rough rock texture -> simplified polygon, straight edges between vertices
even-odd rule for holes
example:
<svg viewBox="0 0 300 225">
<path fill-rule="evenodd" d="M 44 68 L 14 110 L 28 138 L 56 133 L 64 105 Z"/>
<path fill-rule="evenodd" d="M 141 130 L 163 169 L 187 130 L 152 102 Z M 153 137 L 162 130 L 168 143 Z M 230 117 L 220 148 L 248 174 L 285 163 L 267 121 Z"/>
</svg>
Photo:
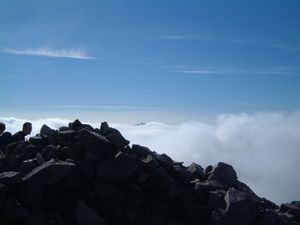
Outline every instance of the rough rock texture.
<svg viewBox="0 0 300 225">
<path fill-rule="evenodd" d="M 0 225 L 122 225 L 295 225 L 300 224 L 300 201 L 295 201 L 278 206 L 267 199 L 258 197 L 247 185 L 239 181 L 237 174 L 233 167 L 223 162 L 204 168 L 196 163 L 186 167 L 183 163 L 177 162 L 164 153 L 160 154 L 152 151 L 146 147 L 135 144 L 131 146 L 118 130 L 110 127 L 104 121 L 99 129 L 76 120 L 67 126 L 54 130 L 45 125 L 41 128 L 40 133 L 26 141 L 13 143 L 6 147 L 4 155 L 0 155 Z"/>
</svg>

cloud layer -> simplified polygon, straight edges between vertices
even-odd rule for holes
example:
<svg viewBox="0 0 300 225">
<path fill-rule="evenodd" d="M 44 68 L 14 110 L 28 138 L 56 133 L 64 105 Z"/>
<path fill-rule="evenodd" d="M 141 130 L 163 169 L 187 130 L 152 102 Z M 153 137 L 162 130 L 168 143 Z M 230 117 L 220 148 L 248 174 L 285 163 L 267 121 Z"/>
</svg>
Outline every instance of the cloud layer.
<svg viewBox="0 0 300 225">
<path fill-rule="evenodd" d="M 5 52 L 10 54 L 23 55 L 39 56 L 54 57 L 65 58 L 84 59 L 95 59 L 92 57 L 87 55 L 86 51 L 85 51 L 81 49 L 62 49 L 56 50 L 45 47 L 44 48 L 30 49 L 19 50 L 15 49 L 6 49 Z"/>
<path fill-rule="evenodd" d="M 241 181 L 247 184 L 259 195 L 267 198 L 277 203 L 288 202 L 294 200 L 299 200 L 300 192 L 300 176 L 298 171 L 300 171 L 300 112 L 286 113 L 265 113 L 262 112 L 253 114 L 238 114 L 240 115 L 229 114 L 219 115 L 214 124 L 210 124 L 199 122 L 188 122 L 175 125 L 170 125 L 158 122 L 152 122 L 140 125 L 116 124 L 109 124 L 118 129 L 129 140 L 133 143 L 144 145 L 159 153 L 165 153 L 171 156 L 174 160 L 185 162 L 185 165 L 195 162 L 205 167 L 209 165 L 214 165 L 220 161 L 226 162 L 232 165 L 236 170 Z M 38 133 L 41 126 L 45 123 L 52 128 L 56 128 L 68 124 L 69 120 L 56 118 L 47 118 L 33 121 L 33 134 Z M 23 125 L 24 119 L 10 118 L 0 118 L 0 121 L 6 122 L 8 131 L 15 132 Z M 99 127 L 100 123 L 87 122 L 95 127 Z"/>
</svg>

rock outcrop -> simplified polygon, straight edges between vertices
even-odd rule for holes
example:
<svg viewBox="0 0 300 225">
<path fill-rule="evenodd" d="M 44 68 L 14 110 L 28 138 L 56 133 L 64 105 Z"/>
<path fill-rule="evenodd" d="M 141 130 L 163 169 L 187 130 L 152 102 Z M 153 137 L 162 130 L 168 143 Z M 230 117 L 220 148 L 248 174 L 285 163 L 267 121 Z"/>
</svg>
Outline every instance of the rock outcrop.
<svg viewBox="0 0 300 225">
<path fill-rule="evenodd" d="M 99 129 L 95 129 L 77 120 L 62 128 L 54 130 L 45 125 L 41 128 L 40 133 L 26 141 L 11 143 L 0 156 L 0 225 L 138 225 L 295 225 L 300 224 L 300 202 L 296 201 L 279 206 L 264 198 L 259 197 L 245 184 L 239 181 L 237 174 L 232 166 L 222 162 L 204 169 L 196 163 L 187 166 L 175 161 L 166 154 L 159 154 L 143 146 L 135 144 L 131 146 L 118 130 L 110 127 L 104 122 Z"/>
</svg>

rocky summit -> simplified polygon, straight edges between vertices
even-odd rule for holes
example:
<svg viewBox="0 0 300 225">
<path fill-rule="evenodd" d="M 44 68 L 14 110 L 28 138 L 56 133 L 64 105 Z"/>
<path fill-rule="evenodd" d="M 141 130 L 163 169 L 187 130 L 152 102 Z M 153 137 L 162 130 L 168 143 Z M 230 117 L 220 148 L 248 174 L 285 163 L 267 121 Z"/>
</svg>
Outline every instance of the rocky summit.
<svg viewBox="0 0 300 225">
<path fill-rule="evenodd" d="M 11 143 L 0 155 L 0 225 L 154 225 L 295 225 L 300 224 L 300 201 L 296 201 L 279 206 L 264 198 L 259 197 L 245 184 L 239 181 L 237 174 L 233 167 L 223 162 L 204 168 L 195 162 L 188 166 L 184 166 L 182 162 L 175 161 L 166 154 L 152 151 L 146 147 L 135 144 L 130 145 L 118 130 L 108 126 L 106 122 L 102 123 L 100 128 L 94 128 L 77 120 L 64 127 L 54 130 L 45 125 L 41 128 L 40 133 L 26 141 Z"/>
</svg>

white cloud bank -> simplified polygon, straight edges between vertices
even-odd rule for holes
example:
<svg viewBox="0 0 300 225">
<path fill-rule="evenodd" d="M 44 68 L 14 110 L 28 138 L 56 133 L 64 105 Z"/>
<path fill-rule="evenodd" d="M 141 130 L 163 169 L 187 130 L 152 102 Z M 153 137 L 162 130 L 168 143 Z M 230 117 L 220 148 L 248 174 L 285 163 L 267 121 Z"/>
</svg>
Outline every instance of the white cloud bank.
<svg viewBox="0 0 300 225">
<path fill-rule="evenodd" d="M 65 58 L 84 59 L 95 59 L 92 57 L 87 55 L 86 51 L 85 51 L 82 49 L 61 49 L 57 50 L 51 49 L 47 47 L 42 47 L 44 48 L 30 49 L 19 50 L 15 49 L 6 49 L 5 52 L 11 54 L 22 55 L 39 56 L 54 57 Z"/>
<path fill-rule="evenodd" d="M 248 185 L 259 195 L 267 198 L 279 204 L 283 202 L 288 202 L 294 200 L 299 200 L 300 192 L 300 112 L 286 113 L 265 113 L 261 112 L 253 114 L 241 114 L 237 115 L 231 114 L 226 114 L 218 116 L 214 124 L 209 124 L 198 122 L 188 122 L 177 125 L 169 125 L 157 122 L 153 122 L 138 126 L 125 124 L 110 124 L 110 126 L 117 128 L 129 140 L 133 143 L 144 145 L 159 153 L 165 153 L 171 156 L 174 160 L 185 162 L 185 165 L 195 162 L 205 167 L 209 165 L 214 165 L 218 162 L 221 161 L 231 164 L 236 170 L 240 180 Z M 56 128 L 68 124 L 69 120 L 54 118 L 42 119 L 33 121 L 33 134 L 38 133 L 41 126 L 45 123 L 52 128 Z M 13 118 L 0 118 L 0 121 L 6 122 L 8 131 L 15 132 L 20 128 L 25 120 Z M 96 127 L 100 127 L 100 123 L 89 123 Z"/>
</svg>

